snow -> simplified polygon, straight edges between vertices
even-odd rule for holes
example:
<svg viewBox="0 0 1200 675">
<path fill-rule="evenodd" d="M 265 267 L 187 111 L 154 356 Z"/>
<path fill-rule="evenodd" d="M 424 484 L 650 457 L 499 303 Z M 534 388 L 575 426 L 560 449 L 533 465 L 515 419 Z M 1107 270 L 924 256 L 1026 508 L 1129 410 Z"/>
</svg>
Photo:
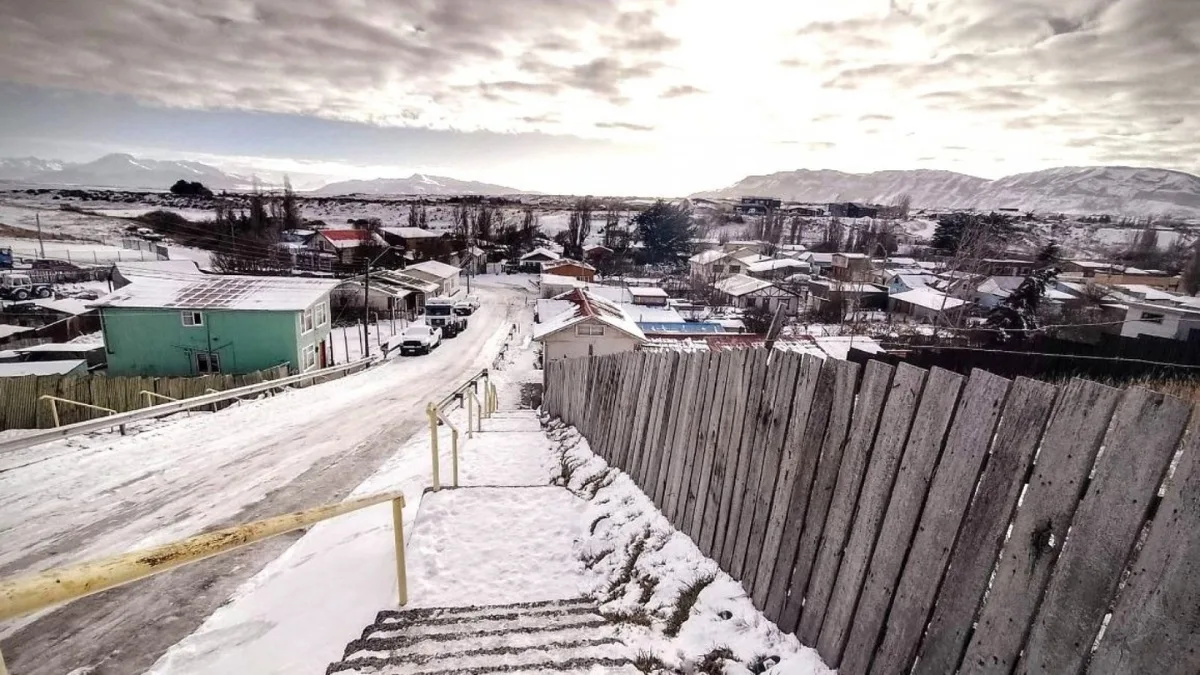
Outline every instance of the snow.
<svg viewBox="0 0 1200 675">
<path fill-rule="evenodd" d="M 328 280 L 279 277 L 227 276 L 165 278 L 143 278 L 92 303 L 96 307 L 200 309 L 278 311 L 297 311 L 306 309 L 326 296 L 339 282 Z"/>
<path fill-rule="evenodd" d="M 612 302 L 583 290 L 578 289 L 558 298 L 570 301 L 575 306 L 549 319 L 542 317 L 543 321 L 534 327 L 534 339 L 539 340 L 547 336 L 565 329 L 590 318 L 606 324 L 639 340 L 645 340 L 645 336 L 637 324 L 622 307 L 620 303 Z"/>
<path fill-rule="evenodd" d="M 7 338 L 16 334 L 33 330 L 33 328 L 6 324 L 0 324 L 0 339 Z"/>
<path fill-rule="evenodd" d="M 771 282 L 753 278 L 743 274 L 735 274 L 720 280 L 714 283 L 713 287 L 722 292 L 731 296 L 738 297 L 774 286 Z"/>
<path fill-rule="evenodd" d="M 420 271 L 434 276 L 440 278 L 452 278 L 458 276 L 461 271 L 459 267 L 436 261 L 427 261 L 407 266 L 406 271 Z"/>
<path fill-rule="evenodd" d="M 9 377 L 62 375 L 81 368 L 86 368 L 87 362 L 83 360 L 61 360 L 57 361 L 17 362 L 0 363 L 0 377 Z"/>
</svg>

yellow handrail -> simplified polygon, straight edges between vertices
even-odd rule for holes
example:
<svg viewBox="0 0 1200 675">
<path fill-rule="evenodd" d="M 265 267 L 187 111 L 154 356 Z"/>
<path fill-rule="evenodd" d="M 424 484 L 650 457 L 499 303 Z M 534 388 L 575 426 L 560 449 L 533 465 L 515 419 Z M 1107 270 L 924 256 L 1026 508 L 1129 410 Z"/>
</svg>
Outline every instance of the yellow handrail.
<svg viewBox="0 0 1200 675">
<path fill-rule="evenodd" d="M 98 410 L 106 412 L 110 415 L 114 415 L 118 412 L 113 409 L 75 401 L 50 395 L 41 395 L 38 400 L 46 400 L 49 402 L 55 427 L 61 426 L 57 408 L 57 402 L 66 403 L 86 408 Z"/>
<path fill-rule="evenodd" d="M 403 492 L 392 491 L 291 513 L 198 535 L 161 546 L 82 563 L 0 583 L 0 620 L 10 619 L 58 604 L 90 595 L 148 577 L 326 520 L 384 502 L 392 501 L 400 606 L 407 604 L 407 584 L 403 537 L 402 510 L 405 504 Z M 0 654 L 0 675 L 7 673 Z"/>
<path fill-rule="evenodd" d="M 149 405 L 151 402 L 152 398 L 162 399 L 168 401 L 177 401 L 178 399 L 147 390 L 141 390 L 138 395 L 145 396 Z"/>
</svg>

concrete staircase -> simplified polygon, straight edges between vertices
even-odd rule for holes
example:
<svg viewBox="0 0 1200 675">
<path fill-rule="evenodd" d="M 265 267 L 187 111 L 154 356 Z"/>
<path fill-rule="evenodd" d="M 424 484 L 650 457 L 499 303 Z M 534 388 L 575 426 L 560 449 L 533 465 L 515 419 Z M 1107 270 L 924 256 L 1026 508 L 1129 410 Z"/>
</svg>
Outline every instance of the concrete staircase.
<svg viewBox="0 0 1200 675">
<path fill-rule="evenodd" d="M 427 675 L 558 672 L 595 673 L 637 673 L 627 647 L 617 637 L 613 625 L 598 614 L 594 603 L 586 598 L 501 605 L 430 608 L 379 612 L 375 622 L 364 630 L 361 638 L 348 644 L 343 659 L 330 665 L 325 674 L 346 673 L 381 675 Z"/>
</svg>

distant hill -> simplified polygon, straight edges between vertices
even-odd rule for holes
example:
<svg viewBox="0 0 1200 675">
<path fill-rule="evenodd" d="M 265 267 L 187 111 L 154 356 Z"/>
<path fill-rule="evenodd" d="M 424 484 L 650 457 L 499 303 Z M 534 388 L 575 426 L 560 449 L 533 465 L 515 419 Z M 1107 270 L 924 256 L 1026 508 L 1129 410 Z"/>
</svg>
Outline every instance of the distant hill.
<svg viewBox="0 0 1200 675">
<path fill-rule="evenodd" d="M 200 162 L 186 161 L 140 159 L 128 154 L 110 154 L 88 163 L 72 164 L 22 177 L 27 182 L 51 185 L 72 185 L 137 189 L 166 189 L 179 180 L 198 181 L 211 189 L 244 189 L 252 186 L 253 178 L 224 172 L 217 168 Z"/>
<path fill-rule="evenodd" d="M 332 183 L 308 193 L 314 195 L 333 195 L 364 194 L 381 195 L 385 194 L 406 195 L 460 195 L 465 194 L 495 196 L 522 194 L 529 192 L 508 187 L 473 181 L 465 181 L 452 178 L 419 174 L 414 174 L 407 178 L 384 178 L 369 180 L 352 180 Z"/>
<path fill-rule="evenodd" d="M 0 158 L 0 180 L 22 180 L 36 174 L 59 170 L 69 165 L 57 160 L 45 160 L 33 157 L 26 157 L 22 158 Z"/>
<path fill-rule="evenodd" d="M 824 170 L 800 170 L 748 177 L 727 188 L 697 193 L 693 197 L 716 198 L 735 198 L 745 196 L 766 196 L 795 201 L 820 203 L 850 200 L 888 205 L 901 195 L 910 194 L 914 206 L 939 208 L 1014 208 L 1027 211 L 1085 214 L 1102 213 L 1132 216 L 1174 216 L 1188 218 L 1200 218 L 1200 177 L 1181 172 L 1161 169 L 1121 167 L 1065 167 L 1015 175 L 992 180 L 952 172 L 926 170 L 892 171 L 858 174 Z"/>
</svg>

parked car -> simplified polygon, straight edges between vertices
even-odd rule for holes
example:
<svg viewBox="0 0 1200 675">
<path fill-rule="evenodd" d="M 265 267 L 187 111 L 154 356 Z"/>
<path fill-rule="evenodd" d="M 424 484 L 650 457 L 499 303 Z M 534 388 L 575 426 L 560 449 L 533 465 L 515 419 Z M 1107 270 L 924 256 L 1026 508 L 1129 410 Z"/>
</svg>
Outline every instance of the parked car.
<svg viewBox="0 0 1200 675">
<path fill-rule="evenodd" d="M 468 295 L 454 303 L 454 313 L 463 316 L 468 316 L 474 313 L 480 306 L 478 296 Z"/>
<path fill-rule="evenodd" d="M 441 343 L 442 332 L 440 328 L 427 325 L 413 325 L 404 330 L 400 347 L 401 355 L 420 354 L 428 354 Z"/>
</svg>

